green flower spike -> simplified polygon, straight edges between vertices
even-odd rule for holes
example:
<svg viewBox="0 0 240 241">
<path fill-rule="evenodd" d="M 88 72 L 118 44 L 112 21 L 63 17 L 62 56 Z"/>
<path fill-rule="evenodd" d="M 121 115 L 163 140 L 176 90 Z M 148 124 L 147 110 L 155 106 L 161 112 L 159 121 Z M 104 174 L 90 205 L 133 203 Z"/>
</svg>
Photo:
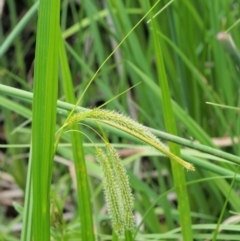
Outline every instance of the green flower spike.
<svg viewBox="0 0 240 241">
<path fill-rule="evenodd" d="M 113 228 L 116 233 L 116 234 L 121 235 L 124 233 L 124 228 L 123 213 L 124 209 L 123 208 L 123 204 L 121 201 L 121 196 L 120 191 L 115 178 L 113 170 L 107 156 L 105 154 L 100 148 L 96 147 L 97 157 L 98 160 L 102 168 L 103 174 L 103 182 L 105 198 L 107 203 L 108 209 L 108 211 L 110 215 L 112 220 L 112 224 Z"/>
<path fill-rule="evenodd" d="M 134 228 L 135 220 L 133 213 L 134 204 L 133 199 L 133 198 L 130 186 L 128 176 L 124 167 L 115 149 L 108 143 L 106 144 L 107 150 L 107 154 L 109 162 L 112 162 L 113 166 L 113 170 L 116 182 L 118 186 L 120 193 L 121 197 L 120 201 L 122 202 L 123 206 L 123 214 L 124 229 L 127 230 L 131 230 Z"/>
<path fill-rule="evenodd" d="M 83 120 L 89 119 L 107 124 L 123 131 L 141 140 L 151 146 L 155 148 L 164 154 L 176 161 L 182 165 L 188 170 L 194 171 L 195 169 L 193 165 L 183 160 L 169 151 L 159 139 L 154 135 L 145 127 L 137 122 L 123 115 L 116 112 L 102 109 L 94 109 L 92 110 L 90 109 L 85 111 L 78 113 L 72 116 L 68 121 L 64 127 L 68 127 L 72 125 L 80 122 Z"/>
<path fill-rule="evenodd" d="M 129 183 L 129 179 L 118 155 L 114 148 L 108 143 L 106 143 L 106 154 L 100 148 L 96 147 L 97 157 L 103 171 L 103 179 L 104 191 L 109 213 L 112 219 L 112 225 L 114 230 L 118 235 L 122 235 L 125 231 L 133 229 L 135 222 L 133 212 L 133 199 Z M 92 110 L 90 109 L 76 114 L 69 118 L 68 122 L 62 128 L 67 128 L 86 119 L 101 122 L 114 127 L 127 133 L 155 148 L 164 154 L 178 162 L 188 170 L 195 170 L 193 165 L 183 160 L 169 151 L 160 140 L 145 127 L 137 122 L 123 115 L 116 112 L 97 108 Z"/>
</svg>

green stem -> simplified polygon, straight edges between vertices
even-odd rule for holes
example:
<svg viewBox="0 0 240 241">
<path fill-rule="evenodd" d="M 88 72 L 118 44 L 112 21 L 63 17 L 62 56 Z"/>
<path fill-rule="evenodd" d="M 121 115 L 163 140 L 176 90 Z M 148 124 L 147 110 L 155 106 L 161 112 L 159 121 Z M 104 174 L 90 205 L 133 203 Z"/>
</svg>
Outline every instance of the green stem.
<svg viewBox="0 0 240 241">
<path fill-rule="evenodd" d="M 19 22 L 17 25 L 1 45 L 0 48 L 0 60 L 3 55 L 4 55 L 16 38 L 30 21 L 37 12 L 39 4 L 39 1 L 37 1 L 25 15 Z"/>
<path fill-rule="evenodd" d="M 56 122 L 57 94 L 58 92 L 58 50 L 59 40 L 58 36 L 60 5 L 60 1 L 52 0 L 40 0 L 37 30 L 36 50 L 35 59 L 33 101 L 32 114 L 33 118 L 32 125 L 32 160 L 33 212 L 33 241 L 49 241 L 51 237 L 50 232 L 50 187 L 52 175 L 52 171 L 54 144 L 54 137 Z"/>
<path fill-rule="evenodd" d="M 159 86 L 161 86 L 162 100 L 166 130 L 172 134 L 177 135 L 177 129 L 174 116 L 173 111 L 167 77 L 164 64 L 161 47 L 160 41 L 157 34 L 157 26 L 156 21 L 152 19 L 153 33 L 154 42 L 156 54 L 156 59 L 158 76 L 159 80 Z M 190 206 L 186 184 L 185 174 L 183 169 L 177 162 L 173 162 L 171 157 L 171 163 L 174 181 L 176 187 L 176 191 L 177 195 L 179 216 L 180 225 L 182 230 L 182 236 L 185 241 L 189 241 L 193 240 L 192 233 L 192 227 L 191 219 Z M 174 155 L 179 156 L 181 155 L 179 146 L 174 143 L 169 143 L 170 150 Z"/>
<path fill-rule="evenodd" d="M 218 157 L 222 158 L 240 165 L 240 157 L 236 156 L 214 148 L 186 139 L 167 133 L 166 132 L 153 129 L 150 129 L 154 134 L 164 140 L 176 143 L 180 145 L 184 146 L 200 151 L 211 154 Z M 19 89 L 4 85 L 0 84 L 0 93 L 4 95 L 10 96 L 28 102 L 32 102 L 33 96 L 31 92 L 20 90 Z M 70 104 L 62 101 L 57 100 L 57 107 L 58 107 L 57 111 L 59 114 L 66 115 L 69 113 L 65 111 L 69 111 L 73 110 L 74 104 Z M 103 124 L 105 129 L 109 130 L 114 133 L 116 133 L 116 129 L 109 126 Z M 76 111 L 82 111 L 87 109 L 82 107 L 77 107 Z"/>
<path fill-rule="evenodd" d="M 81 224 L 81 239 L 91 241 L 95 240 L 93 228 L 92 212 L 92 208 L 90 196 L 90 190 L 88 181 L 87 170 L 85 160 L 84 150 L 81 132 L 79 126 L 74 125 L 72 129 L 76 131 L 71 132 L 71 139 L 75 170 L 77 185 L 77 197 L 78 201 L 79 213 Z M 74 94 L 73 82 L 71 78 L 71 74 L 70 69 L 68 63 L 67 55 L 64 46 L 64 41 L 61 36 L 61 32 L 59 30 L 59 35 L 60 43 L 59 50 L 61 71 L 65 96 L 67 101 L 71 103 L 75 103 L 76 102 Z M 61 137 L 64 131 L 64 124 L 59 134 L 56 141 L 55 148 L 56 148 Z M 73 107 L 65 122 L 65 124 L 70 117 L 72 112 L 72 110 L 77 107 Z"/>
</svg>

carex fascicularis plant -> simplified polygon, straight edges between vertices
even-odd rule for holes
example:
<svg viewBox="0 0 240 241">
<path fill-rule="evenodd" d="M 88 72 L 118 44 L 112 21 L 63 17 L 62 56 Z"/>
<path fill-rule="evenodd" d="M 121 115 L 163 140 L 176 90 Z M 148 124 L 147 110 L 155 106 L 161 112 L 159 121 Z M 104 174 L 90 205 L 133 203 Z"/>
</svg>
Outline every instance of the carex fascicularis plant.
<svg viewBox="0 0 240 241">
<path fill-rule="evenodd" d="M 126 230 L 132 230 L 134 227 L 133 203 L 133 199 L 129 183 L 128 177 L 119 157 L 116 151 L 110 143 L 106 143 L 106 152 L 96 146 L 97 158 L 102 168 L 103 174 L 103 182 L 105 198 L 107 203 L 109 213 L 111 217 L 112 221 L 112 225 L 115 232 L 119 235 L 123 234 Z"/>
<path fill-rule="evenodd" d="M 96 146 L 96 153 L 97 159 L 102 168 L 103 176 L 104 193 L 108 208 L 108 210 L 112 220 L 112 225 L 115 232 L 119 235 L 123 234 L 126 231 L 134 229 L 133 202 L 133 197 L 131 191 L 127 174 L 116 151 L 110 143 L 106 142 L 106 149 L 101 149 Z M 91 120 L 98 123 L 104 123 L 127 133 L 137 138 L 147 144 L 153 147 L 167 156 L 183 165 L 188 170 L 194 171 L 194 166 L 178 157 L 170 152 L 163 143 L 144 126 L 128 117 L 114 111 L 111 111 L 99 108 L 89 109 L 74 114 L 67 119 L 66 123 L 62 126 L 61 131 L 62 132 L 70 128 L 70 127 L 83 121 Z"/>
<path fill-rule="evenodd" d="M 144 126 L 128 117 L 116 112 L 103 109 L 95 108 L 97 109 L 89 109 L 85 111 L 77 113 L 71 116 L 68 120 L 64 125 L 63 128 L 67 128 L 75 124 L 85 120 L 92 120 L 104 123 L 118 129 L 123 131 L 137 138 L 142 141 L 158 150 L 164 154 L 178 162 L 182 165 L 188 170 L 195 170 L 193 165 L 183 160 L 170 152 L 160 140 L 154 135 Z"/>
</svg>

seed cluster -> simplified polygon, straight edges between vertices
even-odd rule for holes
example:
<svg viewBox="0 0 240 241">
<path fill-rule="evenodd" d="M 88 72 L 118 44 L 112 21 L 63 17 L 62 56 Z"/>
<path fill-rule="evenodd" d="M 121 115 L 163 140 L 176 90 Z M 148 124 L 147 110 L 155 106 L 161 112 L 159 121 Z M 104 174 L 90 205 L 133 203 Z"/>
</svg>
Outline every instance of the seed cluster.
<svg viewBox="0 0 240 241">
<path fill-rule="evenodd" d="M 96 146 L 97 157 L 100 164 L 102 168 L 103 174 L 103 182 L 105 198 L 107 203 L 109 213 L 111 217 L 112 221 L 112 225 L 114 230 L 118 235 L 122 235 L 126 230 L 132 230 L 134 227 L 134 216 L 132 211 L 133 209 L 133 199 L 129 182 L 128 177 L 119 157 L 117 153 L 113 147 L 108 143 L 106 146 L 106 155 L 103 150 L 97 147 Z"/>
<path fill-rule="evenodd" d="M 194 171 L 195 169 L 193 165 L 183 160 L 169 151 L 163 143 L 145 127 L 137 122 L 119 113 L 112 111 L 101 109 L 94 109 L 78 113 L 71 117 L 68 122 L 68 126 L 74 124 L 86 119 L 91 119 L 102 122 L 124 131 L 136 137 L 146 143 L 155 148 L 164 154 L 178 162 L 182 165 L 188 170 Z"/>
<path fill-rule="evenodd" d="M 134 204 L 128 177 L 126 172 L 116 151 L 109 143 L 106 143 L 106 152 L 96 146 L 97 159 L 102 168 L 103 174 L 103 182 L 105 198 L 108 206 L 108 210 L 112 220 L 112 224 L 113 228 L 118 235 L 122 235 L 127 230 L 133 230 L 135 221 L 133 211 Z M 91 119 L 95 121 L 99 121 L 105 123 L 128 133 L 155 148 L 164 154 L 180 163 L 182 165 L 188 170 L 194 170 L 194 166 L 171 153 L 156 136 L 151 133 L 147 128 L 132 119 L 116 112 L 97 108 L 92 110 L 91 109 L 75 114 L 69 119 L 64 128 L 80 122 L 87 119 Z"/>
</svg>

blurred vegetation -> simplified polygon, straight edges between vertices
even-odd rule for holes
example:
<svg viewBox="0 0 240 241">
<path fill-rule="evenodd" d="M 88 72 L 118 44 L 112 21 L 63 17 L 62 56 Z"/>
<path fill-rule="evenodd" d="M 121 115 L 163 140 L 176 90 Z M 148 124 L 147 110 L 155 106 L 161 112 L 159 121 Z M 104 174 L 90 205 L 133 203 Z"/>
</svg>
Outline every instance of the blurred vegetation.
<svg viewBox="0 0 240 241">
<path fill-rule="evenodd" d="M 239 240 L 240 207 L 239 196 L 239 147 L 240 122 L 239 111 L 239 75 L 240 61 L 238 48 L 240 44 L 240 6 L 239 1 L 233 0 L 211 1 L 161 0 L 151 12 L 153 20 L 149 14 L 134 28 L 155 2 L 142 0 L 130 1 L 84 1 L 62 0 L 60 12 L 60 26 L 68 61 L 64 62 L 60 59 L 57 95 L 59 99 L 56 124 L 53 128 L 56 132 L 63 124 L 71 107 L 63 107 L 65 102 L 74 104 L 80 97 L 94 74 L 111 53 L 115 51 L 95 77 L 78 106 L 86 108 L 97 107 L 110 100 L 104 108 L 122 113 L 151 128 L 156 135 L 164 138 L 160 131 L 165 132 L 164 109 L 162 105 L 161 80 L 158 75 L 152 21 L 160 43 L 179 138 L 175 141 L 180 145 L 183 159 L 195 165 L 196 172 L 185 172 L 192 222 L 191 228 L 194 240 Z M 20 1 L 9 0 L 0 2 L 5 3 L 0 11 L 0 171 L 0 240 L 20 240 L 22 226 L 25 231 L 28 226 L 23 226 L 23 207 L 28 187 L 27 176 L 30 167 L 29 163 L 32 129 L 32 96 L 28 94 L 33 93 L 38 1 L 29 0 Z M 87 123 L 106 136 L 117 150 L 126 167 L 134 197 L 134 209 L 136 220 L 136 227 L 133 240 L 180 240 L 182 236 L 175 186 L 171 166 L 168 158 L 134 138 L 110 128 L 103 129 L 93 123 Z M 51 240 L 79 240 L 82 232 L 78 211 L 79 196 L 76 186 L 74 167 L 71 139 L 71 133 L 65 133 L 62 137 L 54 158 L 50 196 L 51 226 Z M 101 169 L 95 157 L 95 149 L 89 138 L 98 146 L 102 148 L 102 140 L 90 128 L 81 125 L 84 153 L 87 167 L 89 188 L 91 198 L 94 232 L 97 240 L 118 240 L 113 233 L 103 193 Z M 208 154 L 200 151 L 200 143 L 212 149 L 212 153 Z M 141 83 L 120 96 L 117 96 L 139 82 Z M 183 139 L 189 142 L 188 148 L 184 143 Z M 124 42 L 114 51 L 123 38 Z M 15 88 L 6 90 L 6 85 Z M 70 83 L 66 86 L 66 77 Z M 132 30 L 130 36 L 124 38 Z M 192 143 L 195 149 L 190 149 Z M 225 105 L 221 107 L 213 104 Z"/>
</svg>

